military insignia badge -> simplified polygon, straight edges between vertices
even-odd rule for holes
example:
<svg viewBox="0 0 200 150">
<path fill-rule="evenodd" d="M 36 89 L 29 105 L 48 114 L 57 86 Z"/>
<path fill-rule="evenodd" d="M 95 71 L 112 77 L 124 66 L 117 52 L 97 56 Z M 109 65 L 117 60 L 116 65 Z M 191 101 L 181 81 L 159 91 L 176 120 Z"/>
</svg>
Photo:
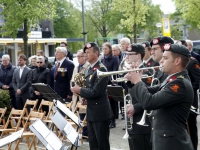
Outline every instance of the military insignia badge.
<svg viewBox="0 0 200 150">
<path fill-rule="evenodd" d="M 93 69 L 93 71 L 97 71 L 96 70 L 98 67 L 99 66 L 95 66 Z"/>
<path fill-rule="evenodd" d="M 89 42 L 86 46 L 86 48 L 91 48 L 91 44 Z"/>
<path fill-rule="evenodd" d="M 93 75 L 90 75 L 89 80 L 90 81 Z"/>
<path fill-rule="evenodd" d="M 163 50 L 167 51 L 171 49 L 171 45 L 169 44 L 164 44 L 163 49 Z"/>
<path fill-rule="evenodd" d="M 195 64 L 195 68 L 198 69 L 200 68 L 200 66 L 197 64 Z"/>
<path fill-rule="evenodd" d="M 146 44 L 142 44 L 142 45 L 145 49 L 146 45 Z"/>
<path fill-rule="evenodd" d="M 154 38 L 152 42 L 154 45 L 159 43 L 159 39 L 155 38 L 155 40 Z"/>
<path fill-rule="evenodd" d="M 150 78 L 147 78 L 147 83 L 149 83 L 149 85 L 152 81 L 152 78 L 148 77 Z"/>
<path fill-rule="evenodd" d="M 169 88 L 176 93 L 178 92 L 179 86 L 176 84 L 175 84 Z"/>
<path fill-rule="evenodd" d="M 132 51 L 132 47 L 130 45 L 128 48 L 127 46 L 127 51 L 130 51 L 128 52 Z"/>
</svg>

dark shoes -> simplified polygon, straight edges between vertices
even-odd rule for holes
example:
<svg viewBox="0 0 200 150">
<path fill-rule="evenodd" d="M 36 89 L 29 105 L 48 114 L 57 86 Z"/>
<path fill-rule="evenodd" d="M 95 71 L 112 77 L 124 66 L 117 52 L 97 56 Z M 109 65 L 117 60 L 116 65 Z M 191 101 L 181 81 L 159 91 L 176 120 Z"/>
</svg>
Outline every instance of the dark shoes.
<svg viewBox="0 0 200 150">
<path fill-rule="evenodd" d="M 122 115 L 121 120 L 124 120 L 124 118 L 125 120 L 124 115 Z"/>
<path fill-rule="evenodd" d="M 109 126 L 109 128 L 115 128 L 116 127 L 116 123 L 111 122 Z"/>
</svg>

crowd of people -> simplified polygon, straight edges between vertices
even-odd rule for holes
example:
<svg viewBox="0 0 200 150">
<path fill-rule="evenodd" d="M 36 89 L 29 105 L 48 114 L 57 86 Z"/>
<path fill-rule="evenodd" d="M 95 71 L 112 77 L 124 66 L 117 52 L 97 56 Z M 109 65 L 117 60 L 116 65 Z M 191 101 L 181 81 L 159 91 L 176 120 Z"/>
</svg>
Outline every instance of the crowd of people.
<svg viewBox="0 0 200 150">
<path fill-rule="evenodd" d="M 100 52 L 100 48 L 97 43 L 91 42 L 86 44 L 83 49 L 77 51 L 78 66 L 74 65 L 72 55 L 68 49 L 67 45 L 64 41 L 55 50 L 55 66 L 50 63 L 42 50 L 38 50 L 36 55 L 31 56 L 29 59 L 23 54 L 19 55 L 18 60 L 18 66 L 16 67 L 11 64 L 9 55 L 2 55 L 2 64 L 0 68 L 0 87 L 4 90 L 9 90 L 11 101 L 11 106 L 16 109 L 23 109 L 26 99 L 39 100 L 38 107 L 42 99 L 44 99 L 43 95 L 32 86 L 33 83 L 42 83 L 47 84 L 66 102 L 72 102 L 72 112 L 78 102 L 88 106 L 86 110 L 79 110 L 81 121 L 86 117 L 87 121 L 87 127 L 84 127 L 82 134 L 88 136 L 89 144 L 91 150 L 110 150 L 109 138 L 110 130 L 116 127 L 116 119 L 119 119 L 119 113 L 123 121 L 126 115 L 132 119 L 132 123 L 127 123 L 131 128 L 125 128 L 128 132 L 129 136 L 128 141 L 130 150 L 159 150 L 164 149 L 197 150 L 198 140 L 197 120 L 198 100 L 197 90 L 199 89 L 200 73 L 200 65 L 199 67 L 200 55 L 192 50 L 193 45 L 191 40 L 179 40 L 175 42 L 171 37 L 162 36 L 153 38 L 150 42 L 146 41 L 138 44 L 131 44 L 130 38 L 122 38 L 119 44 L 112 45 L 107 42 L 103 43 L 102 48 L 103 55 L 99 58 Z M 110 86 L 121 86 L 125 91 L 131 95 L 131 103 L 127 104 L 115 100 L 113 96 L 108 94 L 107 89 L 108 84 Z M 125 70 L 128 72 L 122 75 L 103 77 L 98 77 L 97 70 L 104 72 Z M 75 83 L 74 77 L 78 73 L 82 73 L 85 77 L 84 86 L 82 87 Z M 146 126 L 137 124 L 146 112 L 152 112 L 148 117 L 145 118 Z M 112 78 L 124 78 L 128 82 L 113 82 Z M 42 110 L 49 112 L 48 107 L 43 106 Z M 140 69 L 144 71 L 134 71 L 134 69 Z M 31 65 L 26 66 L 28 60 Z M 153 70 L 147 67 L 155 67 Z M 126 112 L 123 111 L 125 106 Z"/>
</svg>

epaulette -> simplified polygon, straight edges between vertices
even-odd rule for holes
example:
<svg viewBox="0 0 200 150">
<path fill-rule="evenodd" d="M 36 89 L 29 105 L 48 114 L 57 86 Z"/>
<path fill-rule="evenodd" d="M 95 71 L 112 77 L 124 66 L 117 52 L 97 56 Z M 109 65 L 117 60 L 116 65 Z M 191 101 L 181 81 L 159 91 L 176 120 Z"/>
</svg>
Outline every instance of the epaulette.
<svg viewBox="0 0 200 150">
<path fill-rule="evenodd" d="M 104 68 L 104 65 L 101 63 L 99 64 L 100 68 Z"/>
<path fill-rule="evenodd" d="M 193 57 L 189 57 L 192 59 L 190 60 L 195 60 L 195 58 Z"/>
<path fill-rule="evenodd" d="M 176 78 L 179 79 L 177 78 L 181 79 L 184 79 L 184 77 L 185 76 L 181 75 Z"/>
</svg>

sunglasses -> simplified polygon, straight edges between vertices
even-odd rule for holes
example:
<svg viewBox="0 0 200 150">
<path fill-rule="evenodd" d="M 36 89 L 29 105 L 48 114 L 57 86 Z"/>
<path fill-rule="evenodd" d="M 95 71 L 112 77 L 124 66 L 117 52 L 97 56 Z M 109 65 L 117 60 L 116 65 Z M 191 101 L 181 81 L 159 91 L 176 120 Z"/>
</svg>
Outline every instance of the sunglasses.
<svg viewBox="0 0 200 150">
<path fill-rule="evenodd" d="M 44 62 L 36 62 L 42 64 Z"/>
</svg>

